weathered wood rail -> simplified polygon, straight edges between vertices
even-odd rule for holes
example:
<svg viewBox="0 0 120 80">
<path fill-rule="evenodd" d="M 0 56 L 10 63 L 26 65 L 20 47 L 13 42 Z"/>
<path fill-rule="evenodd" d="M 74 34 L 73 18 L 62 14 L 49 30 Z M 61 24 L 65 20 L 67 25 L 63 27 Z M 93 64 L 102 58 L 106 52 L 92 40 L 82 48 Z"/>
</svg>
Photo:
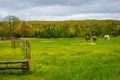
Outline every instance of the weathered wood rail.
<svg viewBox="0 0 120 80">
<path fill-rule="evenodd" d="M 0 70 L 13 69 L 22 69 L 22 72 L 29 72 L 30 71 L 30 67 L 31 53 L 30 55 L 31 51 L 31 46 L 29 41 L 26 41 L 26 48 L 25 46 L 26 50 L 25 48 L 26 58 L 28 59 L 24 60 L 20 60 L 10 61 L 0 61 Z"/>
<path fill-rule="evenodd" d="M 5 66 L 0 66 L 0 70 L 11 69 L 22 69 L 22 72 L 29 71 L 30 69 L 29 61 L 27 60 L 22 60 L 18 61 L 0 61 L 0 64 L 3 64 Z M 13 65 L 13 64 L 17 64 L 19 65 L 12 66 L 11 67 L 11 63 Z"/>
</svg>

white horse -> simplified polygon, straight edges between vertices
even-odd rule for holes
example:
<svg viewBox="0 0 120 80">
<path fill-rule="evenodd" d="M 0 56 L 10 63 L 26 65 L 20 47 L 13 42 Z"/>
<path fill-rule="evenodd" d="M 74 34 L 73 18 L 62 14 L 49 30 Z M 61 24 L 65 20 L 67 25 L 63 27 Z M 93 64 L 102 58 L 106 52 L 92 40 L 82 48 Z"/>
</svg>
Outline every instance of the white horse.
<svg viewBox="0 0 120 80">
<path fill-rule="evenodd" d="M 110 38 L 110 36 L 108 35 L 104 35 L 104 39 L 106 40 L 109 40 Z"/>
</svg>

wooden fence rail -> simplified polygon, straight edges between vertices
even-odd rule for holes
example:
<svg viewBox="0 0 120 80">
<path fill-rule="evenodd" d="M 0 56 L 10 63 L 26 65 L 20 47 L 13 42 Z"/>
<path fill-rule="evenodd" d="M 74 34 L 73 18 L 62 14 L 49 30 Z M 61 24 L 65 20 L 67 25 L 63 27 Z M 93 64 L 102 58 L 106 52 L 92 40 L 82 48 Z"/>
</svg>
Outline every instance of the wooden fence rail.
<svg viewBox="0 0 120 80">
<path fill-rule="evenodd" d="M 31 51 L 31 46 L 29 41 L 26 41 L 26 52 L 25 50 L 26 54 L 26 58 L 28 59 L 24 60 L 20 60 L 10 61 L 0 61 L 0 70 L 13 69 L 22 69 L 22 72 L 27 72 L 25 71 L 29 72 L 30 70 L 30 63 L 31 55 L 30 57 L 31 53 L 30 55 Z"/>
</svg>

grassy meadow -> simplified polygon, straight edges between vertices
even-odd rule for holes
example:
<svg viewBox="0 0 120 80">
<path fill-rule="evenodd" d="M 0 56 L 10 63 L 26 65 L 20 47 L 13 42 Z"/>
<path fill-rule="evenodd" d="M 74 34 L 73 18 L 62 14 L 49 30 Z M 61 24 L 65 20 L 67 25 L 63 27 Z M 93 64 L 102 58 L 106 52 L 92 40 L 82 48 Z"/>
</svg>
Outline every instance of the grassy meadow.
<svg viewBox="0 0 120 80">
<path fill-rule="evenodd" d="M 99 38 L 94 44 L 92 40 L 88 42 L 86 42 L 84 38 L 69 38 L 49 39 L 30 39 L 31 45 L 31 50 L 32 48 L 31 55 L 31 72 L 29 73 L 22 73 L 21 70 L 0 70 L 0 80 L 120 80 L 120 37 L 114 37 L 107 41 L 103 40 L 105 39 Z M 11 46 L 10 41 L 0 41 L 0 61 L 9 60 L 19 60 L 24 59 L 25 56 L 26 55 L 22 53 L 21 48 L 12 49 Z"/>
</svg>

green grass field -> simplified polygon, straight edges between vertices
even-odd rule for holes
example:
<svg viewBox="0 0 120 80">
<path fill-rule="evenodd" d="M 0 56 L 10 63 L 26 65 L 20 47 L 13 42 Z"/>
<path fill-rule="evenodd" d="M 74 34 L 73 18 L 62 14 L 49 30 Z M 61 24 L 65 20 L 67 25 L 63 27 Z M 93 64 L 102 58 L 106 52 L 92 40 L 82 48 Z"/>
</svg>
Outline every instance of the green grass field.
<svg viewBox="0 0 120 80">
<path fill-rule="evenodd" d="M 31 55 L 32 56 L 31 61 L 31 72 L 29 73 L 21 73 L 21 70 L 0 70 L 0 80 L 120 80 L 120 37 L 114 37 L 116 38 L 112 38 L 108 41 L 103 40 L 102 38 L 97 40 L 95 43 L 90 43 L 93 41 L 87 42 L 84 40 L 86 39 L 78 38 L 52 39 L 32 39 L 30 40 L 32 48 Z M 21 49 L 18 48 L 14 49 L 11 48 L 10 41 L 0 41 L 0 61 L 7 60 L 19 60 L 24 59 L 25 54 L 22 53 Z"/>
</svg>

